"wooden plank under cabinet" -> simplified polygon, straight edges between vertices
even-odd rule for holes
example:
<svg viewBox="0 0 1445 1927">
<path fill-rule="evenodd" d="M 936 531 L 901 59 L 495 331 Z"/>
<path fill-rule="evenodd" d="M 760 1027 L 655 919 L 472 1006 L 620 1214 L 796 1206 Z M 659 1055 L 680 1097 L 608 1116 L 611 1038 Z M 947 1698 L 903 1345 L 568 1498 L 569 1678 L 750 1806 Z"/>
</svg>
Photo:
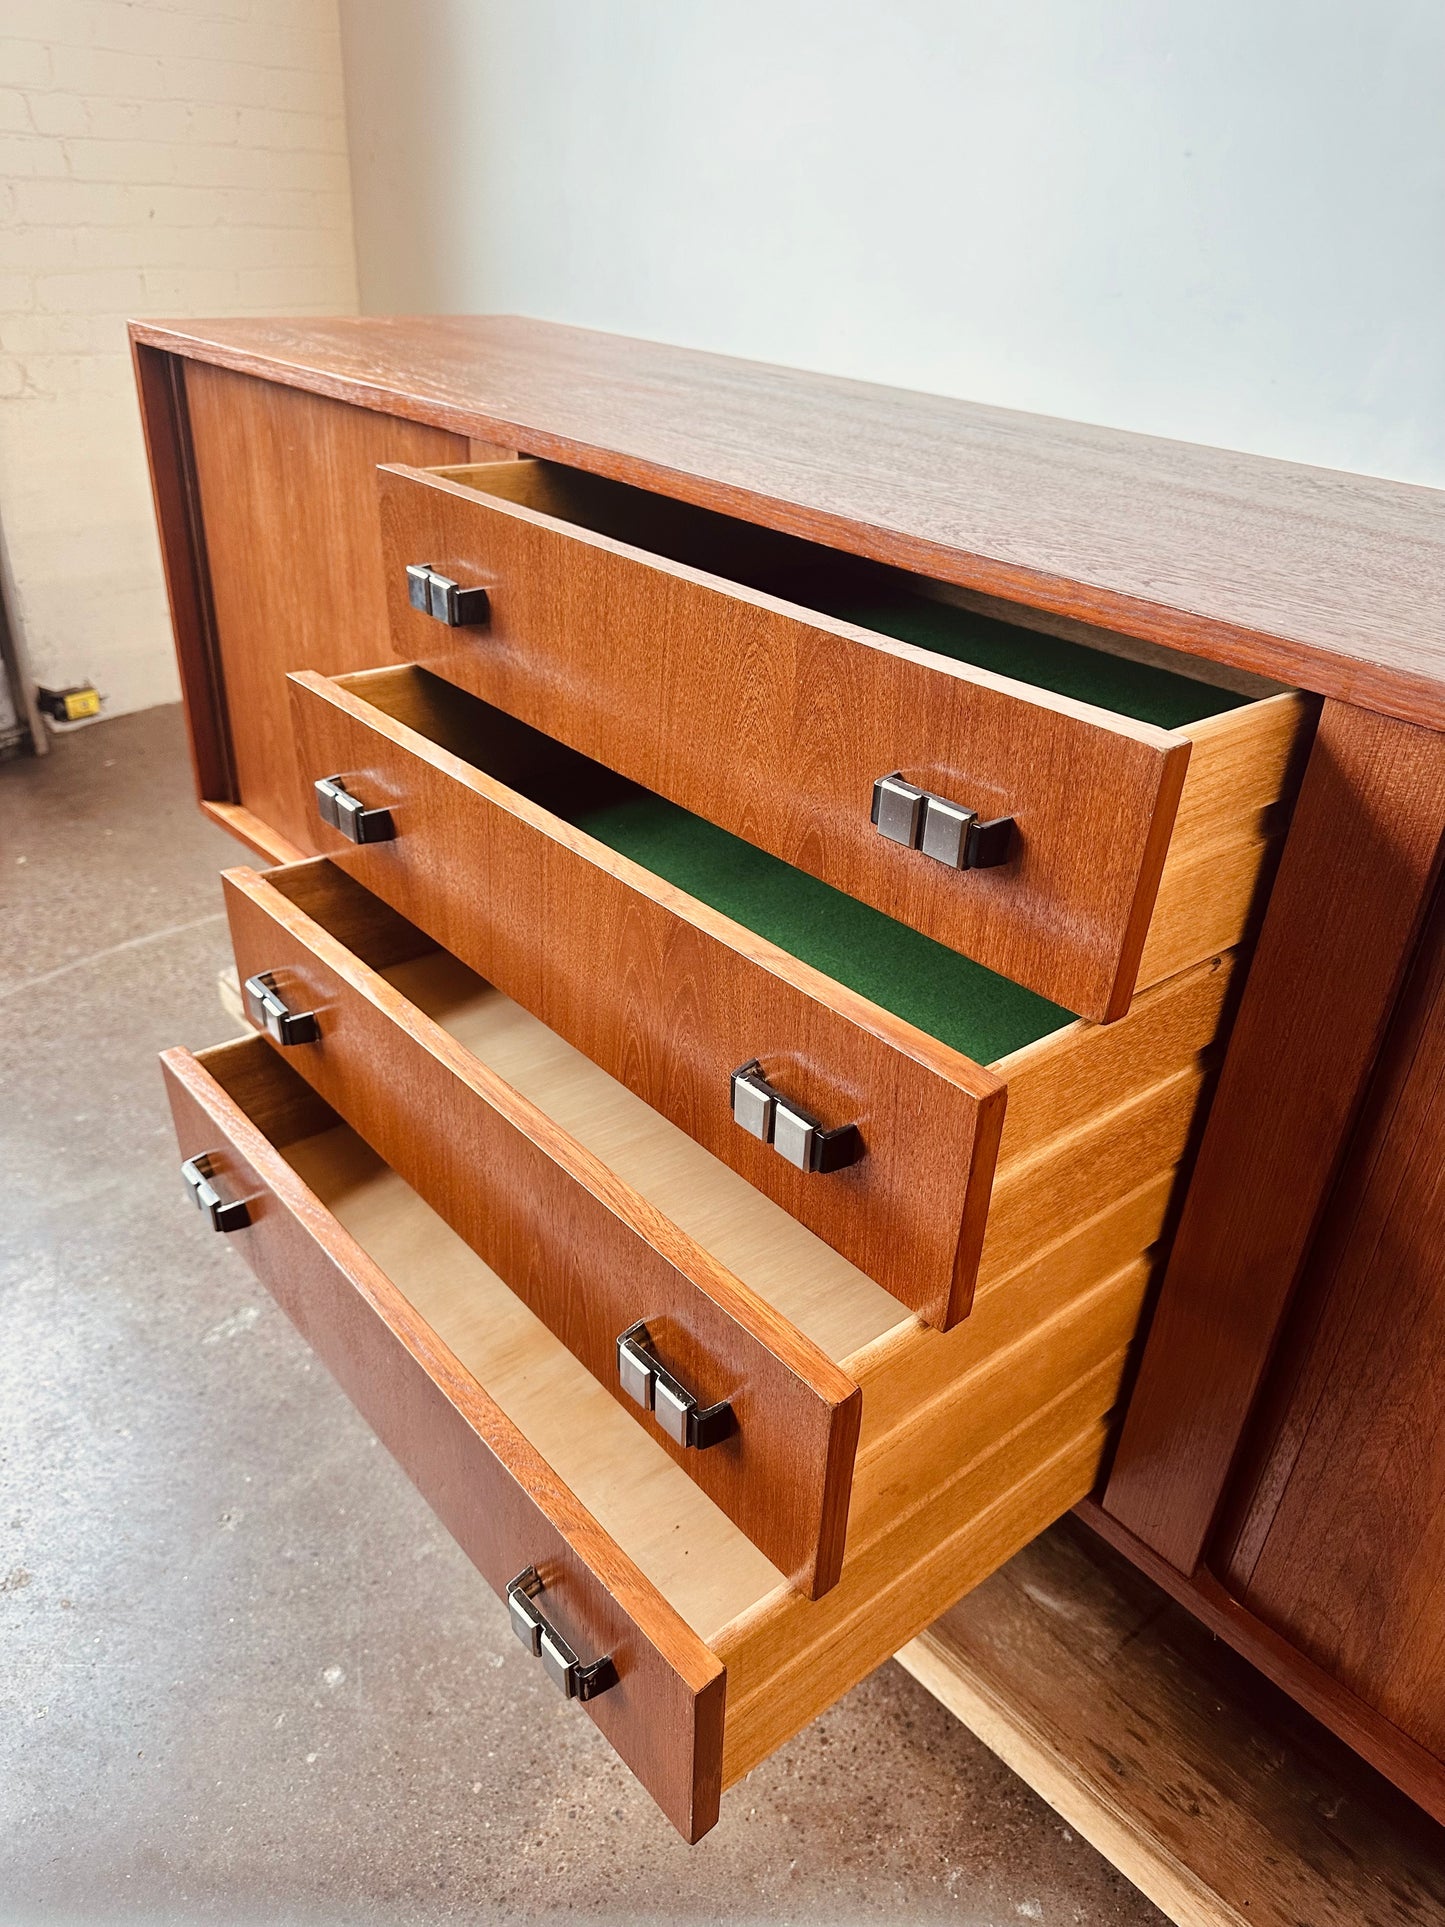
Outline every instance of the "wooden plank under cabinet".
<svg viewBox="0 0 1445 1927">
<path fill-rule="evenodd" d="M 1061 1520 L 898 1654 L 900 1663 L 1180 1927 L 1435 1927 L 1445 1916 L 1445 1834 L 1119 1555 L 1074 1522 Z"/>
</svg>

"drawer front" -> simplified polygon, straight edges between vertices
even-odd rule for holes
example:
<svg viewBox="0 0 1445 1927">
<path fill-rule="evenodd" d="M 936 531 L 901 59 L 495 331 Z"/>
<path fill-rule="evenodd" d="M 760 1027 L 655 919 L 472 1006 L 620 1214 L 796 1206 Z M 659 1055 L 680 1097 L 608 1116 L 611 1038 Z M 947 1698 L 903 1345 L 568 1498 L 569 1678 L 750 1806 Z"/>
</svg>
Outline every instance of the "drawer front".
<svg viewBox="0 0 1445 1927">
<path fill-rule="evenodd" d="M 380 471 L 383 547 L 394 648 L 500 708 L 795 865 L 1086 1017 L 1121 1015 L 1135 982 L 1190 753 L 1186 738 L 1004 679 L 785 603 L 423 470 Z M 988 819 L 1014 817 L 1013 855 L 1000 867 L 960 871 L 880 835 L 870 820 L 874 781 L 893 772 Z M 490 604 L 484 623 L 453 627 L 410 606 L 406 567 L 424 562 L 464 584 L 484 584 Z"/>
<path fill-rule="evenodd" d="M 446 1220 L 785 1575 L 811 1596 L 835 1584 L 841 1563 L 861 1402 L 858 1386 L 815 1345 L 547 1116 L 468 1052 L 326 928 L 255 871 L 225 875 L 226 904 L 240 979 L 269 974 L 292 1016 L 310 1016 L 316 1035 L 282 1046 L 286 1061 Z M 642 1322 L 661 1362 L 703 1410 L 726 1403 L 731 1419 L 715 1418 L 716 1442 L 683 1447 L 619 1382 L 618 1338 Z M 325 893 L 329 865 L 317 861 L 286 873 L 299 894 Z"/>
<path fill-rule="evenodd" d="M 722 1159 L 929 1322 L 947 1327 L 968 1312 L 981 1247 L 1004 1104 L 1004 1086 L 993 1074 L 891 1017 L 573 828 L 364 699 L 368 689 L 398 704 L 413 672 L 398 669 L 333 682 L 310 673 L 293 677 L 299 750 L 306 773 L 316 779 L 340 773 L 363 804 L 392 811 L 394 839 L 358 845 L 324 827 L 320 837 L 333 861 Z M 731 1073 L 756 1058 L 778 1090 L 827 1125 L 857 1124 L 864 1156 L 841 1171 L 801 1171 L 739 1126 L 732 1112 Z"/>
<path fill-rule="evenodd" d="M 583 1708 L 687 1838 L 696 1839 L 716 1821 L 719 1800 L 725 1676 L 719 1662 L 550 1469 L 277 1152 L 251 1111 L 277 1104 L 277 1064 L 266 1044 L 254 1038 L 198 1059 L 177 1049 L 162 1059 L 183 1158 L 209 1157 L 216 1190 L 227 1205 L 243 1200 L 250 1223 L 228 1235 L 499 1596 L 529 1566 L 544 1580 L 537 1602 L 583 1662 L 610 1655 L 616 1680 Z M 253 1087 L 257 1101 L 243 1109 L 232 1092 Z M 207 1068 L 225 1062 L 225 1088 Z"/>
</svg>

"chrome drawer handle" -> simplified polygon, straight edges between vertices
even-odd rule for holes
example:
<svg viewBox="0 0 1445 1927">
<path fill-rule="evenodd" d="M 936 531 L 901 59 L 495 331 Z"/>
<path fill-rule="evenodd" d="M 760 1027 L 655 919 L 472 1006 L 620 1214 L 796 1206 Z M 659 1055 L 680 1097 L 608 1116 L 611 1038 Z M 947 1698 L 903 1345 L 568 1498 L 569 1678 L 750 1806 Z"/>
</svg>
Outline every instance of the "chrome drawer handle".
<svg viewBox="0 0 1445 1927">
<path fill-rule="evenodd" d="M 294 1012 L 289 1009 L 275 987 L 275 973 L 265 972 L 248 977 L 243 986 L 246 1007 L 253 1023 L 268 1034 L 279 1044 L 286 1047 L 318 1041 L 320 1033 L 318 1019 L 314 1012 Z"/>
<path fill-rule="evenodd" d="M 752 1135 L 769 1144 L 788 1161 L 803 1171 L 828 1173 L 839 1170 L 859 1161 L 864 1154 L 863 1140 L 856 1124 L 825 1128 L 817 1118 L 780 1094 L 766 1077 L 758 1059 L 750 1060 L 731 1074 L 731 1109 L 736 1122 Z"/>
<path fill-rule="evenodd" d="M 617 1683 L 617 1673 L 610 1655 L 584 1664 L 533 1602 L 545 1586 L 535 1567 L 529 1566 L 505 1587 L 509 1614 L 514 1632 L 531 1653 L 542 1660 L 544 1669 L 568 1698 L 590 1701 Z"/>
<path fill-rule="evenodd" d="M 906 782 L 899 771 L 875 781 L 870 819 L 882 836 L 906 847 L 916 849 L 951 868 L 963 870 L 997 867 L 1009 861 L 1016 821 L 1010 816 L 980 822 L 976 812 Z"/>
<path fill-rule="evenodd" d="M 213 1229 L 224 1234 L 245 1227 L 251 1222 L 248 1206 L 244 1200 L 224 1201 L 210 1180 L 216 1162 L 214 1154 L 204 1153 L 182 1162 L 181 1173 L 189 1194 L 198 1208 L 208 1215 Z"/>
<path fill-rule="evenodd" d="M 644 1321 L 632 1326 L 617 1339 L 618 1375 L 623 1389 L 641 1407 L 652 1412 L 665 1433 L 679 1446 L 702 1449 L 721 1442 L 737 1429 L 731 1404 L 725 1400 L 705 1408 L 660 1364 Z"/>
<path fill-rule="evenodd" d="M 465 587 L 426 564 L 407 565 L 408 599 L 411 607 L 451 627 L 479 625 L 489 621 L 489 591 L 481 586 Z"/>
<path fill-rule="evenodd" d="M 317 780 L 314 786 L 319 814 L 322 820 L 355 844 L 369 844 L 394 839 L 397 834 L 391 810 L 384 807 L 366 808 L 348 791 L 340 775 Z"/>
</svg>

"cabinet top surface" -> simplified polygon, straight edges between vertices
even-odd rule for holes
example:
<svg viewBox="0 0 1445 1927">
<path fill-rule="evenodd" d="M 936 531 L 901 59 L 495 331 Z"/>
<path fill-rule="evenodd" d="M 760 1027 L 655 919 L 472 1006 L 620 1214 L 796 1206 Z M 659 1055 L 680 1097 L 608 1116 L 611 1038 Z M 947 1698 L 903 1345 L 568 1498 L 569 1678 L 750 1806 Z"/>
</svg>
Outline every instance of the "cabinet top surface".
<svg viewBox="0 0 1445 1927">
<path fill-rule="evenodd" d="M 202 320 L 132 323 L 135 342 L 429 423 L 524 453 L 551 458 L 997 596 L 1213 658 L 1435 728 L 1445 724 L 1445 492 L 513 317 L 471 316 Z"/>
</svg>

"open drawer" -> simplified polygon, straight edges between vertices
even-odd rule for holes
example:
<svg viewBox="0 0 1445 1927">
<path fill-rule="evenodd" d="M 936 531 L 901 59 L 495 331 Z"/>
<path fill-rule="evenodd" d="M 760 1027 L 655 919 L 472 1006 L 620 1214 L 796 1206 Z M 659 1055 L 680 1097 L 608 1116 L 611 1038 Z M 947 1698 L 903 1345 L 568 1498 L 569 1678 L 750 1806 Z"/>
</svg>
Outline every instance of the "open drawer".
<svg viewBox="0 0 1445 1927">
<path fill-rule="evenodd" d="M 1194 1114 L 1204 1054 L 1218 1033 L 1228 965 L 1215 958 L 1142 996 L 1118 1025 L 1095 1027 L 633 786 L 421 669 L 402 668 L 337 679 L 293 677 L 301 767 L 322 785 L 318 804 L 347 828 L 322 828 L 333 862 L 764 1193 L 918 1316 L 945 1330 L 967 1315 L 980 1272 L 1041 1248 L 1117 1197 L 1174 1169 Z M 852 1130 L 858 1155 L 837 1169 L 804 1166 L 752 1131 L 754 1090 L 738 1093 L 736 1073 L 752 1065 L 751 1079 L 823 1135 Z"/>
<path fill-rule="evenodd" d="M 1297 773 L 1293 752 L 1313 710 L 1308 699 L 1253 678 L 1054 620 L 1049 633 L 980 610 L 978 598 L 654 494 L 529 459 L 449 470 L 380 470 L 383 547 L 394 648 L 474 694 L 803 870 L 1092 1020 L 1120 1016 L 1135 991 L 1237 942 Z"/>
<path fill-rule="evenodd" d="M 266 1039 L 257 1036 L 196 1056 L 173 1050 L 163 1059 L 191 1194 L 247 1259 L 509 1609 L 519 1634 L 691 1840 L 713 1825 L 721 1793 L 1083 1495 L 1093 1482 L 1149 1276 L 1145 1245 L 1163 1209 L 1157 1181 L 1105 1211 L 986 1292 L 968 1324 L 946 1336 L 903 1321 L 863 1348 L 874 1360 L 841 1579 L 823 1598 L 808 1600 L 767 1559 L 446 1222 L 334 1113 Z"/>
<path fill-rule="evenodd" d="M 231 933 L 248 1016 L 324 1099 L 491 1267 L 787 1578 L 815 1596 L 839 1579 L 862 1408 L 870 1447 L 913 1417 L 905 1383 L 924 1401 L 945 1392 L 978 1341 L 943 1347 L 891 1295 L 553 1031 L 395 914 L 325 858 L 265 873 L 237 869 L 224 877 Z M 1029 1122 L 1030 1078 L 1021 1108 L 1024 1142 L 1006 1155 L 987 1255 L 989 1278 L 1010 1278 L 1091 1225 L 1103 1239 L 1092 1260 L 1113 1271 L 1138 1257 L 1155 1236 L 1198 1093 L 1200 1060 L 1214 1029 L 1228 972 L 1203 970 L 1156 998 L 1168 1018 L 1169 1046 L 1143 1055 L 1131 1079 L 1095 1066 L 1102 1088 L 1092 1116 L 1067 1103 L 1042 1056 L 1033 1101 L 1057 1115 Z M 666 1373 L 660 1391 L 640 1348 Z M 1119 1031 L 1092 1031 L 1115 1052 Z"/>
<path fill-rule="evenodd" d="M 795 1585 L 812 1594 L 837 1583 L 860 1416 L 860 1388 L 833 1358 L 899 1318 L 895 1301 L 858 1279 L 852 1308 L 815 1321 L 829 1351 L 677 1221 L 720 1214 L 756 1238 L 763 1213 L 781 1241 L 763 1275 L 814 1263 L 817 1296 L 852 1268 L 656 1113 L 323 858 L 266 873 L 225 872 L 226 906 L 247 1015 L 344 1119 L 451 1225 Z"/>
</svg>

